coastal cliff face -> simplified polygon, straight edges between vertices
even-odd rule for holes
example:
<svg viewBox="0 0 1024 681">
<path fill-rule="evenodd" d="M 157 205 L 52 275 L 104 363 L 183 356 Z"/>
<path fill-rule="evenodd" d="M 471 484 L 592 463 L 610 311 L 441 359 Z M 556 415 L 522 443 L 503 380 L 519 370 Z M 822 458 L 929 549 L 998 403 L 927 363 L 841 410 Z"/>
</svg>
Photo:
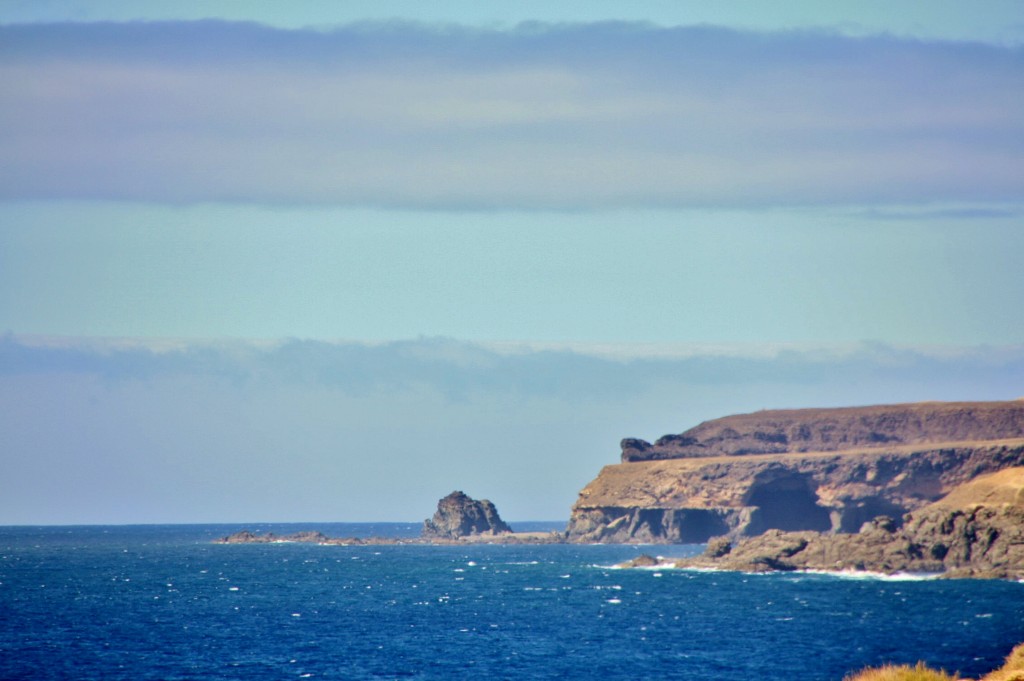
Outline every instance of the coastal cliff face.
<svg viewBox="0 0 1024 681">
<path fill-rule="evenodd" d="M 705 556 L 679 561 L 676 566 L 751 571 L 782 570 L 865 570 L 884 573 L 903 572 L 941 573 L 947 577 L 982 577 L 1020 580 L 1024 577 L 1024 466 L 984 475 L 961 485 L 937 502 L 908 514 L 902 528 L 885 516 L 866 523 L 857 534 L 836 534 L 771 531 L 732 544 L 723 538 L 709 543 Z"/>
<path fill-rule="evenodd" d="M 755 536 L 771 530 L 854 533 L 874 517 L 889 516 L 898 529 L 905 514 L 939 500 L 955 488 L 983 474 L 1024 465 L 1024 401 L 985 403 L 930 403 L 857 408 L 769 411 L 712 420 L 680 435 L 666 436 L 652 444 L 632 439 L 623 440 L 622 464 L 605 467 L 582 491 L 573 509 L 567 533 L 570 541 L 621 543 L 700 543 L 718 535 Z"/>
</svg>

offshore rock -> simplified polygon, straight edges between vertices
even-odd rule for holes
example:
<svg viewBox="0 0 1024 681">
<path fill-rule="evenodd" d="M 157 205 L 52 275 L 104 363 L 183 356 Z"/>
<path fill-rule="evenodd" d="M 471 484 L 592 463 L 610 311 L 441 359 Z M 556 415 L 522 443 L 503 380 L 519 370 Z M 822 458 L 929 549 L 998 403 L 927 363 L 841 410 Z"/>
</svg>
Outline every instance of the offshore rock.
<svg viewBox="0 0 1024 681">
<path fill-rule="evenodd" d="M 630 438 L 622 441 L 624 463 L 608 466 L 579 493 L 567 531 L 568 541 L 616 543 L 702 543 L 722 534 L 734 538 L 759 535 L 771 530 L 852 533 L 879 516 L 889 516 L 898 529 L 905 514 L 935 502 L 961 484 L 985 474 L 1024 464 L 1024 400 L 1005 402 L 973 403 L 929 403 L 837 409 L 816 409 L 761 412 L 712 420 L 680 435 L 665 436 L 652 444 Z"/>
<path fill-rule="evenodd" d="M 483 535 L 490 536 L 511 533 L 512 529 L 501 519 L 493 503 L 487 500 L 475 500 L 460 491 L 456 491 L 439 500 L 437 510 L 431 519 L 425 520 L 421 536 L 426 539 L 457 539 Z"/>
<path fill-rule="evenodd" d="M 337 541 L 317 531 L 303 531 L 287 535 L 278 535 L 271 532 L 264 534 L 254 533 L 248 530 L 242 530 L 217 540 L 213 543 L 231 544 L 276 543 L 304 543 L 327 544 Z"/>
<path fill-rule="evenodd" d="M 437 511 L 432 519 L 425 521 L 423 530 L 419 538 L 369 536 L 365 537 L 329 537 L 318 531 L 303 531 L 285 535 L 270 533 L 256 533 L 246 529 L 212 541 L 216 544 L 260 544 L 307 543 L 331 546 L 455 545 L 478 544 L 535 545 L 564 543 L 566 538 L 563 532 L 540 531 L 516 533 L 500 518 L 493 504 L 486 500 L 477 501 L 458 491 L 440 500 Z"/>
</svg>

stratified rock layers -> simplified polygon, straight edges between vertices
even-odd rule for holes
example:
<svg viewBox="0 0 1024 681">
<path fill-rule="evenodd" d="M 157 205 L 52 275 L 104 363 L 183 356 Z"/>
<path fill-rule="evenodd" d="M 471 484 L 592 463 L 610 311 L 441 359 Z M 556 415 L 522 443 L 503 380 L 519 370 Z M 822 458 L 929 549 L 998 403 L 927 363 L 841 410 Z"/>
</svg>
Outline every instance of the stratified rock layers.
<svg viewBox="0 0 1024 681">
<path fill-rule="evenodd" d="M 662 438 L 652 445 L 638 440 L 623 440 L 623 464 L 608 466 L 579 494 L 568 528 L 569 541 L 621 543 L 701 543 L 716 535 L 755 536 L 770 530 L 854 533 L 877 516 L 890 516 L 898 529 L 904 515 L 938 500 L 958 486 L 977 476 L 1024 464 L 1024 401 L 985 403 L 931 403 L 844 409 L 775 411 L 729 417 L 708 422 L 681 435 Z M 803 451 L 808 442 L 824 451 Z"/>
</svg>

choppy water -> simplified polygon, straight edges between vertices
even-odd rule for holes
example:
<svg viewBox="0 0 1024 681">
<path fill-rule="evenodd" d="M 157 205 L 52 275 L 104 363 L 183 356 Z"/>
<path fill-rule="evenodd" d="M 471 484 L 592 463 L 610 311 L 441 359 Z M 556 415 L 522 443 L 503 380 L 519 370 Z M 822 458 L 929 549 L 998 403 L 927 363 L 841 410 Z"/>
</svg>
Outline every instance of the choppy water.
<svg viewBox="0 0 1024 681">
<path fill-rule="evenodd" d="M 1013 644 L 1024 640 L 1024 584 L 974 581 L 897 581 L 809 575 L 753 575 L 662 570 L 614 570 L 606 566 L 638 554 L 637 548 L 617 546 L 348 547 L 304 545 L 212 545 L 208 540 L 238 530 L 239 526 L 152 526 L 136 527 L 0 528 L 0 678 L 5 679 L 505 679 L 836 679 L 865 664 L 923 661 L 974 676 L 997 666 Z M 335 536 L 379 534 L 416 535 L 418 525 L 302 525 Z M 673 547 L 676 554 L 700 547 Z M 260 528 L 288 532 L 297 527 Z"/>
</svg>

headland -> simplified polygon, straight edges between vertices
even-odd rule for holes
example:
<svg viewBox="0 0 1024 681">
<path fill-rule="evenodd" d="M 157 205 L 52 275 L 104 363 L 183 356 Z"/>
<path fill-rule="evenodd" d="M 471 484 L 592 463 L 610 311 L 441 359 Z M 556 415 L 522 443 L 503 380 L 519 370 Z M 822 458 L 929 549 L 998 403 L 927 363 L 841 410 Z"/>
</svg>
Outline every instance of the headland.
<svg viewBox="0 0 1024 681">
<path fill-rule="evenodd" d="M 680 434 L 664 436 L 652 443 L 630 437 L 621 442 L 621 463 L 607 466 L 578 495 L 566 532 L 517 533 L 502 520 L 490 500 L 475 500 L 458 491 L 441 499 L 418 538 L 335 538 L 308 532 L 285 536 L 240 532 L 218 541 L 227 543 L 307 542 L 330 545 L 623 543 L 642 544 L 708 544 L 703 556 L 672 562 L 682 566 L 751 571 L 810 570 L 935 573 L 948 577 L 1024 579 L 1024 400 L 998 402 L 938 402 L 827 409 L 777 410 L 730 416 L 706 422 Z"/>
</svg>

